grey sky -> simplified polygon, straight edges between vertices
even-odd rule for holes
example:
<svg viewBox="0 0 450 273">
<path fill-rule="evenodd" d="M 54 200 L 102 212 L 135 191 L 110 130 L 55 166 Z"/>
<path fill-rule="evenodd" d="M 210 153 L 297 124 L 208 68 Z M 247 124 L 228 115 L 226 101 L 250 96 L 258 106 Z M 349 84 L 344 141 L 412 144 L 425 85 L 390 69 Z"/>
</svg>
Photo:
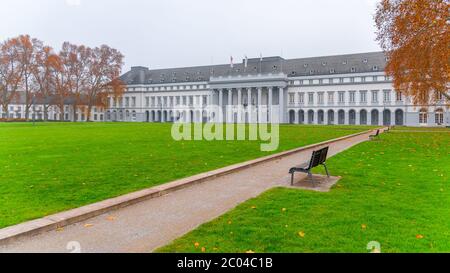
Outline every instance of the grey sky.
<svg viewBox="0 0 450 273">
<path fill-rule="evenodd" d="M 377 0 L 172 0 L 0 0 L 0 40 L 26 33 L 38 38 L 57 49 L 65 41 L 93 46 L 107 44 L 120 50 L 125 56 L 125 71 L 131 66 L 140 65 L 156 68 L 228 63 L 232 54 L 237 63 L 245 54 L 249 57 L 281 55 L 286 58 L 292 58 L 373 51 L 381 50 L 375 41 L 373 17 Z"/>
</svg>

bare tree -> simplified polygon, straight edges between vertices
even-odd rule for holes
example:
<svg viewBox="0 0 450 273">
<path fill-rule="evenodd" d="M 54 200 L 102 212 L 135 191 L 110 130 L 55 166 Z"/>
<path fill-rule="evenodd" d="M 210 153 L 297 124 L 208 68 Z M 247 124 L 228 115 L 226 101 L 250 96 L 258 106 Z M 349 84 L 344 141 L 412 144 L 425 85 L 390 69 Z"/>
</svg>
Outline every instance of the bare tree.
<svg viewBox="0 0 450 273">
<path fill-rule="evenodd" d="M 19 58 L 19 42 L 17 38 L 12 38 L 14 39 L 9 39 L 0 45 L 0 103 L 3 109 L 4 117 L 8 118 L 9 114 L 9 105 L 14 98 L 18 98 L 18 94 L 17 91 L 20 85 L 23 73 Z"/>
</svg>

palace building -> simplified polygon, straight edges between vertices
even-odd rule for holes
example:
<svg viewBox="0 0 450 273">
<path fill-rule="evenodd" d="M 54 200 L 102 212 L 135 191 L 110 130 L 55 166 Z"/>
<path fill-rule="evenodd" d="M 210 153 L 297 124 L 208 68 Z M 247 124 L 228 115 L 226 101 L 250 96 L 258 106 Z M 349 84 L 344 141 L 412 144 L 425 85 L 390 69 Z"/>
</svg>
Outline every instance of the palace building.
<svg viewBox="0 0 450 273">
<path fill-rule="evenodd" d="M 121 77 L 126 85 L 126 91 L 123 97 L 118 99 L 110 98 L 110 107 L 105 110 L 105 121 L 156 122 L 173 122 L 181 119 L 188 122 L 207 122 L 212 119 L 204 109 L 211 105 L 215 105 L 227 110 L 223 117 L 226 122 L 258 122 L 258 118 L 253 118 L 239 114 L 237 109 L 244 109 L 250 106 L 259 107 L 277 106 L 281 123 L 306 124 L 381 125 L 432 126 L 444 126 L 450 124 L 450 114 L 446 106 L 442 95 L 439 99 L 439 104 L 431 106 L 414 106 L 409 98 L 393 90 L 392 81 L 384 72 L 387 57 L 381 52 L 294 59 L 284 59 L 280 57 L 271 57 L 247 59 L 237 64 L 218 65 L 152 70 L 145 67 L 133 67 Z"/>
<path fill-rule="evenodd" d="M 286 59 L 279 57 L 269 57 L 244 59 L 242 63 L 152 70 L 146 67 L 136 66 L 120 77 L 126 85 L 126 91 L 121 98 L 109 98 L 109 105 L 106 109 L 94 108 L 91 114 L 91 121 L 156 122 L 214 122 L 218 121 L 209 110 L 213 106 L 223 111 L 223 118 L 218 122 L 245 123 L 274 122 L 272 118 L 274 110 L 278 116 L 276 122 L 298 124 L 373 125 L 438 126 L 450 126 L 450 110 L 445 106 L 449 103 L 441 94 L 436 105 L 415 106 L 408 97 L 394 90 L 391 79 L 384 74 L 386 58 L 382 52 L 367 53 L 295 59 Z M 24 101 L 22 97 L 10 105 L 8 117 L 13 118 L 24 117 Z M 69 103 L 65 107 L 64 120 L 85 121 L 86 115 L 80 110 L 74 114 Z M 56 106 L 50 106 L 48 115 L 50 120 L 58 120 L 60 115 Z M 38 118 L 43 116 L 42 105 L 37 105 L 34 109 Z M 268 114 L 251 113 L 255 110 L 268 109 Z M 0 113 L 2 117 L 6 117 L 5 113 Z"/>
</svg>

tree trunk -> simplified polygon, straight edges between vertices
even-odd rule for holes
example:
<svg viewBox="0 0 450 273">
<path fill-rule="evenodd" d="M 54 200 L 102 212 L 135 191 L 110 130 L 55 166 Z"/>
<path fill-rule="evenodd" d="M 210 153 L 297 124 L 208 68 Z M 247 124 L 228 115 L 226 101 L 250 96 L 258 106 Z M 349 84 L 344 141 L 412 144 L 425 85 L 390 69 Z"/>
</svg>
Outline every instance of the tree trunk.
<svg viewBox="0 0 450 273">
<path fill-rule="evenodd" d="M 49 106 L 46 104 L 45 103 L 43 107 L 44 111 L 44 121 L 47 122 L 48 120 L 48 110 Z"/>
<path fill-rule="evenodd" d="M 75 104 L 72 105 L 73 109 L 72 110 L 73 116 L 72 120 L 73 122 L 77 122 L 78 118 L 77 113 L 77 105 Z"/>
<path fill-rule="evenodd" d="M 86 116 L 86 122 L 90 122 L 91 120 L 90 121 L 91 116 L 91 112 L 92 108 L 91 104 L 88 104 Z"/>
<path fill-rule="evenodd" d="M 8 109 L 9 104 L 2 104 L 3 111 L 2 118 L 8 118 L 9 114 L 9 110 Z"/>
<path fill-rule="evenodd" d="M 62 103 L 59 105 L 60 113 L 60 121 L 63 122 L 64 120 L 65 111 L 64 110 L 64 103 Z"/>
</svg>

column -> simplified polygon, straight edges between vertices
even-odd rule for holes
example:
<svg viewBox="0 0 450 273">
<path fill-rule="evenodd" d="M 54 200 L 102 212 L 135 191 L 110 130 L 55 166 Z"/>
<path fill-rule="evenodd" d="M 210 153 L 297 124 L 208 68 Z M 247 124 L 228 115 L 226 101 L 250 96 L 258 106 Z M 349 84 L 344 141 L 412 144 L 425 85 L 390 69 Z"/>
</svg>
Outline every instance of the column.
<svg viewBox="0 0 450 273">
<path fill-rule="evenodd" d="M 274 88 L 270 87 L 268 89 L 268 108 L 269 118 L 268 122 L 271 123 L 272 123 L 272 113 L 273 97 L 273 89 Z"/>
<path fill-rule="evenodd" d="M 241 101 L 242 93 L 242 88 L 238 88 L 238 98 L 237 103 L 238 107 L 237 108 L 238 113 L 237 114 L 237 119 L 238 117 L 237 123 L 241 123 L 242 121 L 242 99 Z"/>
<path fill-rule="evenodd" d="M 279 87 L 279 104 L 280 110 L 279 108 L 280 114 L 279 112 L 280 118 L 280 123 L 284 123 L 285 121 L 284 101 L 284 89 L 283 87 Z"/>
<path fill-rule="evenodd" d="M 251 87 L 249 88 L 247 88 L 247 108 L 246 110 L 248 114 L 248 123 L 252 123 L 252 113 L 251 109 L 252 111 L 251 90 L 252 90 Z"/>
<path fill-rule="evenodd" d="M 232 123 L 232 114 L 233 116 L 232 107 L 232 89 L 228 89 L 228 97 L 227 114 L 227 121 L 228 123 Z"/>
<path fill-rule="evenodd" d="M 257 91 L 257 123 L 261 123 L 262 121 L 261 113 L 262 99 L 262 88 L 258 88 Z"/>
<path fill-rule="evenodd" d="M 223 123 L 223 89 L 219 89 L 219 94 L 218 103 L 220 111 L 218 119 L 220 120 L 216 119 L 216 122 L 220 122 Z"/>
</svg>

